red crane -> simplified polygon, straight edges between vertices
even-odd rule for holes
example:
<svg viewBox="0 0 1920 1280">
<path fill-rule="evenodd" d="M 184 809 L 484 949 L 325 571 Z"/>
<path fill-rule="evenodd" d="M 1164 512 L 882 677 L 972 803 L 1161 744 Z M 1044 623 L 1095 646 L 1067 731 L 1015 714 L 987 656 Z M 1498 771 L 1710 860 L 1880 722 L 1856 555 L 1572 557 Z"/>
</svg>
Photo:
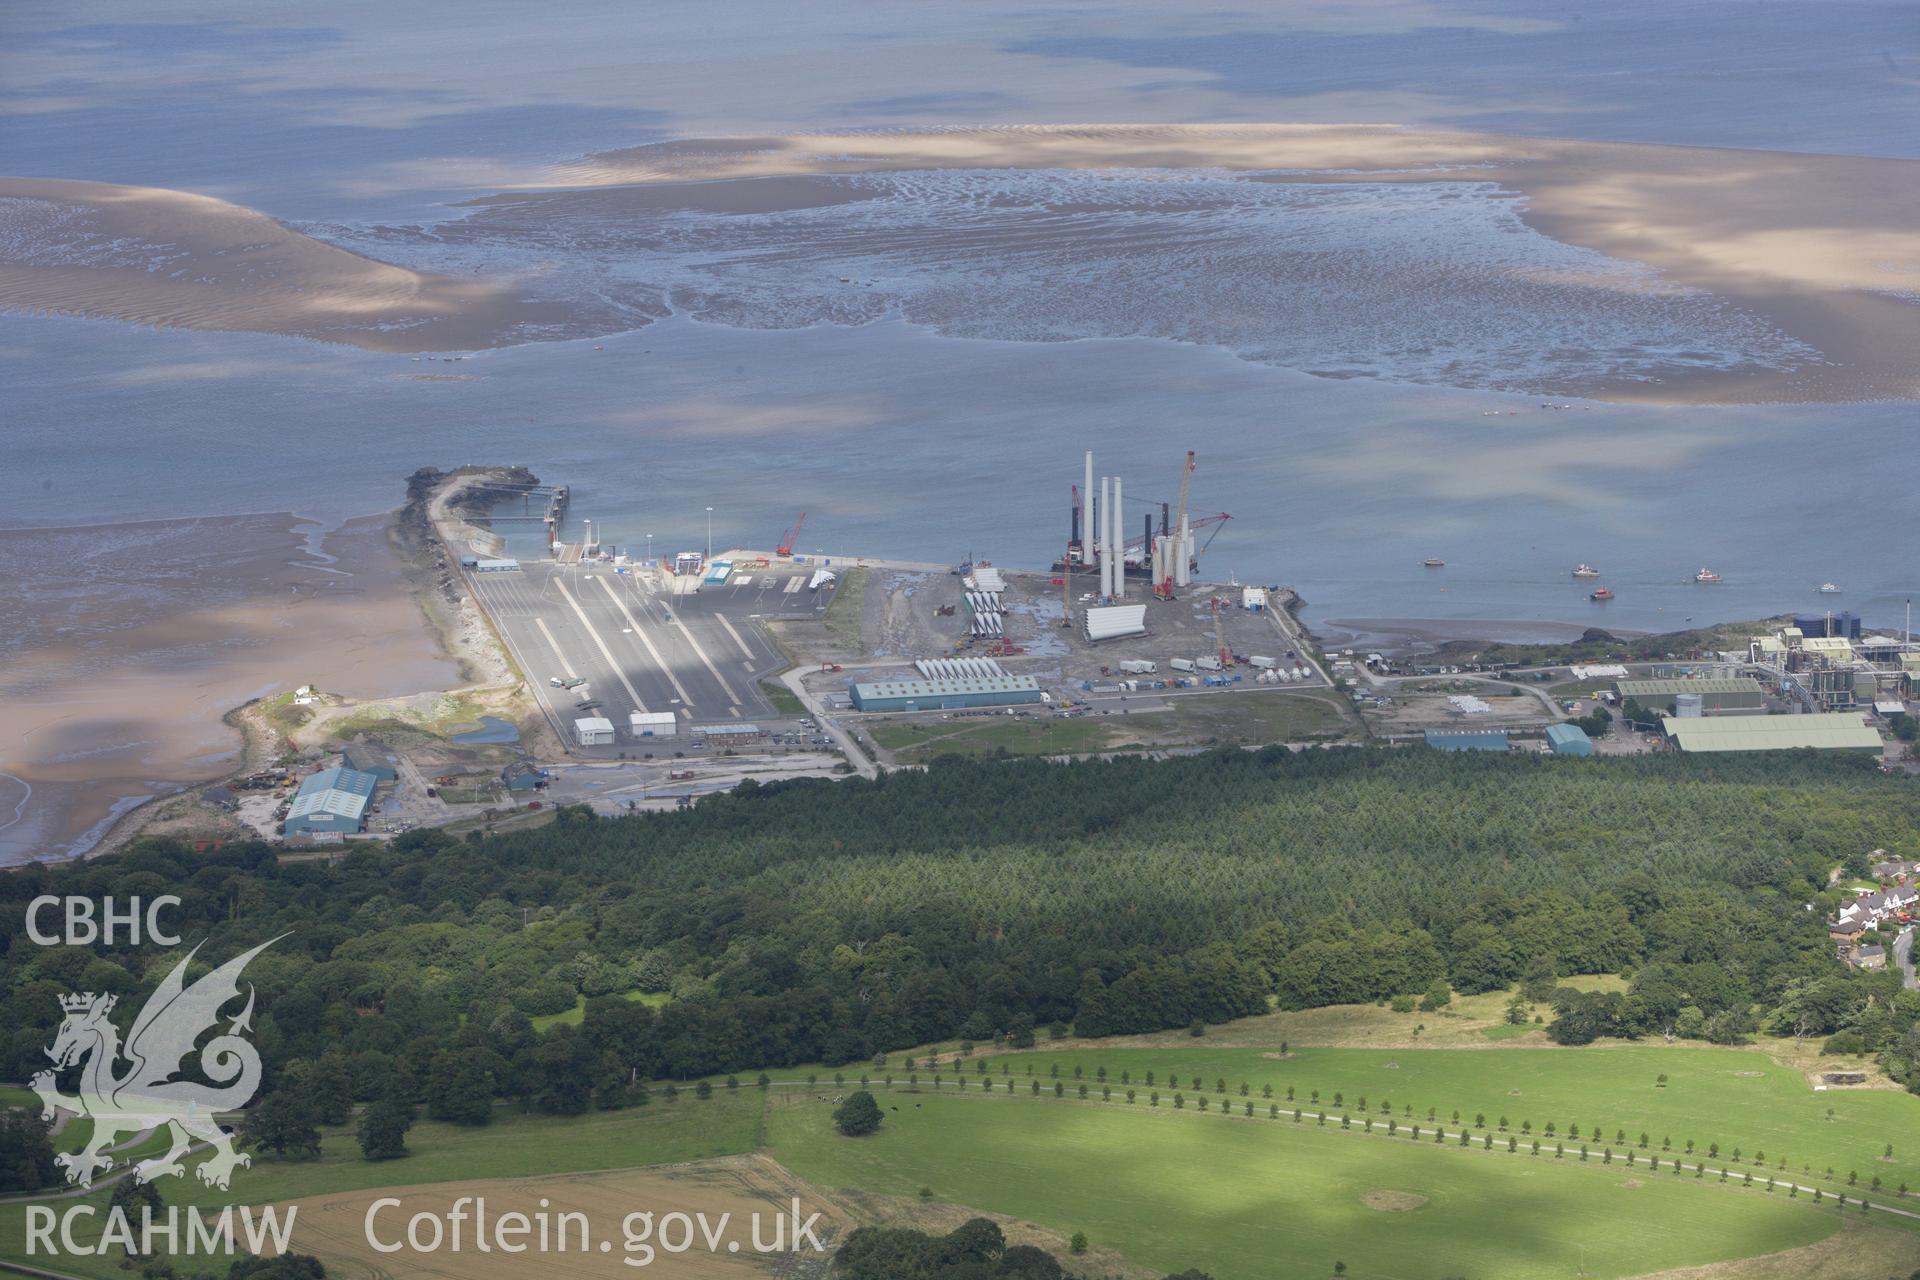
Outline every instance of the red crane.
<svg viewBox="0 0 1920 1280">
<path fill-rule="evenodd" d="M 806 519 L 806 512 L 802 511 L 795 522 L 784 532 L 779 543 L 776 548 L 776 554 L 782 556 L 790 556 L 802 530 Z"/>
</svg>

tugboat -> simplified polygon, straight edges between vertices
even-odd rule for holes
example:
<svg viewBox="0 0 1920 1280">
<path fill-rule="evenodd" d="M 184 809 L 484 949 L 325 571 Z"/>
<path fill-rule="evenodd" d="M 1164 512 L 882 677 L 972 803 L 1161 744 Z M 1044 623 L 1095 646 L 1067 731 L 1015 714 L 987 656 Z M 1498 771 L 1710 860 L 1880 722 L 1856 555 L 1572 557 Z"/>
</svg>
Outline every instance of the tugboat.
<svg viewBox="0 0 1920 1280">
<path fill-rule="evenodd" d="M 1590 599 L 1594 601 L 1599 602 L 1610 600 L 1614 597 L 1614 593 L 1609 588 L 1602 586 L 1590 593 Z"/>
<path fill-rule="evenodd" d="M 1576 578 L 1594 578 L 1599 576 L 1599 571 L 1590 565 L 1582 562 L 1572 572 L 1572 576 Z"/>
<path fill-rule="evenodd" d="M 1694 582 L 1702 584 L 1716 584 L 1722 581 L 1721 575 L 1703 566 L 1694 576 Z"/>
<path fill-rule="evenodd" d="M 1430 557 L 1422 561 L 1424 567 L 1431 568 L 1444 567 L 1445 561 L 1439 558 L 1434 557 Z"/>
<path fill-rule="evenodd" d="M 1842 588 L 1831 582 L 1825 582 L 1818 589 L 1820 594 L 1841 594 Z"/>
</svg>

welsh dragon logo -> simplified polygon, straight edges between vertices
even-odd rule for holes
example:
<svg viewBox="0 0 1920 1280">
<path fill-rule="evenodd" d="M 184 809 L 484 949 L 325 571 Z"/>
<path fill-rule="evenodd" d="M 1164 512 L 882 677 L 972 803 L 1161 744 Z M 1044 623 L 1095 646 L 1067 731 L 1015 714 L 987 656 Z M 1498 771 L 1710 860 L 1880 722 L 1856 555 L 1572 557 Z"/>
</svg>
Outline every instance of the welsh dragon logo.
<svg viewBox="0 0 1920 1280">
<path fill-rule="evenodd" d="M 197 1052 L 201 1071 L 212 1084 L 174 1078 L 204 1032 L 217 1027 L 223 1007 L 240 995 L 239 978 L 246 964 L 278 938 L 250 949 L 188 986 L 184 975 L 199 946 L 180 961 L 145 1003 L 122 1044 L 119 1031 L 109 1019 L 118 997 L 76 992 L 60 999 L 65 1016 L 48 1054 L 56 1069 L 37 1073 L 30 1084 L 43 1101 L 43 1118 L 52 1119 L 57 1108 L 92 1120 L 91 1138 L 81 1151 L 57 1155 L 69 1183 L 90 1187 L 96 1172 L 115 1165 L 110 1152 L 124 1136 L 164 1128 L 171 1132 L 170 1150 L 134 1165 L 134 1177 L 141 1183 L 184 1172 L 182 1161 L 201 1142 L 214 1151 L 195 1171 L 203 1183 L 225 1190 L 235 1168 L 250 1165 L 250 1156 L 234 1151 L 230 1133 L 217 1122 L 216 1114 L 244 1106 L 257 1090 L 262 1073 L 258 1052 L 241 1034 L 249 1031 L 255 996 L 249 983 L 245 1008 Z M 58 1092 L 55 1072 L 83 1062 L 76 1098 Z"/>
</svg>

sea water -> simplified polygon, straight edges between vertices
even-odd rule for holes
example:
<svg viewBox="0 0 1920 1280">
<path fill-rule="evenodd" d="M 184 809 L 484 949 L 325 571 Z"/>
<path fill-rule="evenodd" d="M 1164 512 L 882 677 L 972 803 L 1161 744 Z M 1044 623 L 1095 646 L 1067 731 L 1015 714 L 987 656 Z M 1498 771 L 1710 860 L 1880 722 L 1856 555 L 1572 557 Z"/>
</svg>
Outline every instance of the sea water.
<svg viewBox="0 0 1920 1280">
<path fill-rule="evenodd" d="M 393 505 L 415 466 L 518 461 L 575 490 L 574 515 L 625 546 L 703 546 L 709 505 L 718 542 L 766 546 L 805 508 L 808 549 L 1041 565 L 1058 553 L 1083 448 L 1149 503 L 1173 498 L 1185 449 L 1198 451 L 1194 509 L 1233 515 L 1207 553 L 1207 576 L 1296 585 L 1312 616 L 1487 617 L 1651 629 L 1841 603 L 1889 625 L 1919 584 L 1910 550 L 1876 537 L 1878 459 L 1911 455 L 1913 411 L 1902 405 L 1658 409 L 1601 404 L 1513 389 L 1683 359 L 1718 369 L 1788 364 L 1803 354 L 1751 319 L 1525 229 L 1497 182 L 1256 188 L 1233 175 L 985 173 L 863 176 L 861 201 L 749 219 L 678 217 L 598 246 L 558 217 L 540 254 L 455 202 L 500 190 L 583 152 L 709 132 L 1074 121 L 1359 120 L 1633 141 L 1920 156 L 1920 128 L 1899 70 L 1912 38 L 1899 4 L 1696 7 L 1634 2 L 1546 17 L 1532 4 L 1211 8 L 859 5 L 737 7 L 581 5 L 542 15 L 539 41 L 518 37 L 527 10 L 507 4 L 327 5 L 264 21 L 254 6 L 200 6 L 187 22 L 129 2 L 10 6 L 0 22 L 0 153 L 13 173 L 178 187 L 231 198 L 333 239 L 424 266 L 507 266 L 562 283 L 607 282 L 663 299 L 673 318 L 620 335 L 421 360 L 258 335 L 147 331 L 108 322 L 0 317 L 0 421 L 11 527 L 288 508 L 330 522 Z M 1595 606 L 1569 568 L 1594 562 L 1618 598 Z M 1051 217 L 1080 235 L 1077 249 L 1034 232 Z M 1860 461 L 1807 467 L 1810 447 Z M 1691 583 L 1702 564 L 1724 575 L 1717 588 Z"/>
</svg>

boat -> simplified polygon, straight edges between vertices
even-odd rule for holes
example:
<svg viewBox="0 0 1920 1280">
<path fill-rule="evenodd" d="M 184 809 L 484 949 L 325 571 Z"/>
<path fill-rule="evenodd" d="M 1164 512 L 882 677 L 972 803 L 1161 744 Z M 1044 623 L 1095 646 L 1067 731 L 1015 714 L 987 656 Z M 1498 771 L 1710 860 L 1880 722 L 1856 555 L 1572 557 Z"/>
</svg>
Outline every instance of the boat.
<svg viewBox="0 0 1920 1280">
<path fill-rule="evenodd" d="M 1722 581 L 1721 575 L 1703 566 L 1694 576 L 1694 582 L 1704 584 L 1716 584 Z"/>
<path fill-rule="evenodd" d="M 1445 563 L 1442 559 L 1430 557 L 1422 562 L 1424 567 L 1433 568 L 1443 567 Z"/>
<path fill-rule="evenodd" d="M 1599 571 L 1590 565 L 1582 562 L 1572 572 L 1572 576 L 1576 578 L 1593 578 L 1599 576 Z"/>
<path fill-rule="evenodd" d="M 1590 593 L 1590 599 L 1594 601 L 1604 601 L 1612 599 L 1614 595 L 1610 588 L 1602 586 Z"/>
<path fill-rule="evenodd" d="M 1818 589 L 1820 594 L 1839 594 L 1843 590 L 1839 586 L 1831 582 L 1825 582 Z"/>
</svg>

